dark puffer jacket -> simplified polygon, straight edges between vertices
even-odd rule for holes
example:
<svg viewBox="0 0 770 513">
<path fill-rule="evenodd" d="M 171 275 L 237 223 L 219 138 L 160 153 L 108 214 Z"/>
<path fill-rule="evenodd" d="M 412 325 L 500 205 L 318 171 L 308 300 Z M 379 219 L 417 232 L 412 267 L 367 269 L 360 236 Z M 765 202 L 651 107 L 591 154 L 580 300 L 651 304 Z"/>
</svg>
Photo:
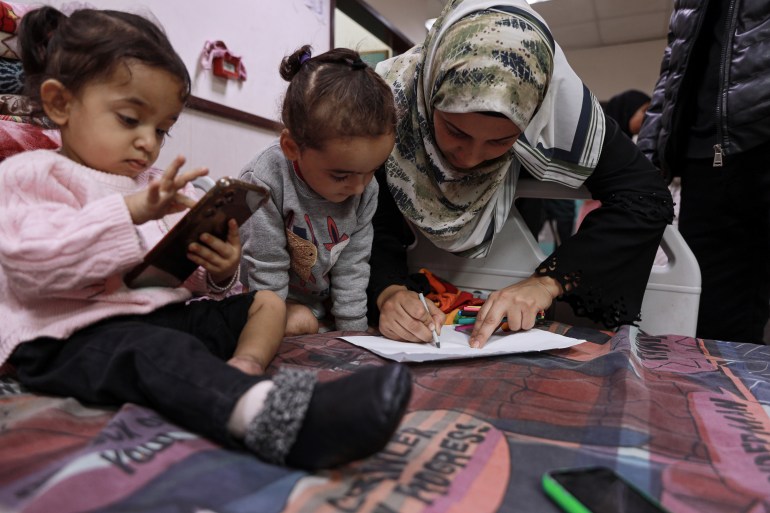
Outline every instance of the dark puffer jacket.
<svg viewBox="0 0 770 513">
<path fill-rule="evenodd" d="M 766 0 L 729 0 L 727 4 L 727 30 L 721 62 L 713 69 L 719 73 L 719 99 L 714 106 L 714 116 L 717 121 L 717 140 L 722 154 L 726 156 L 746 151 L 770 141 L 770 3 Z M 677 139 L 682 137 L 684 128 L 676 124 L 683 102 L 693 90 L 685 85 L 695 43 L 702 28 L 708 2 L 721 0 L 676 0 L 669 28 L 668 44 L 663 57 L 660 76 L 638 140 L 639 149 L 669 176 L 677 163 L 683 156 L 676 153 L 672 133 Z"/>
</svg>

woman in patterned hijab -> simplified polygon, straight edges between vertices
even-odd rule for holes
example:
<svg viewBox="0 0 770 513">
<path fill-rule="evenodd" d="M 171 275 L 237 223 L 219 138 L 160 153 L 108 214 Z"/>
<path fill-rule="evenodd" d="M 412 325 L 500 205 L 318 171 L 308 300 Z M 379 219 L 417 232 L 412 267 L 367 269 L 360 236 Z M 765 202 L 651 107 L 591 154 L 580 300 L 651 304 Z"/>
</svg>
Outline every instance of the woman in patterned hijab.
<svg viewBox="0 0 770 513">
<path fill-rule="evenodd" d="M 430 339 L 429 325 L 443 323 L 443 314 L 437 311 L 428 320 L 414 292 L 422 288 L 407 274 L 404 248 L 413 238 L 409 230 L 418 230 L 440 249 L 471 258 L 484 256 L 508 218 L 521 165 L 536 178 L 578 188 L 597 169 L 608 131 L 615 134 L 617 125 L 607 126 L 600 104 L 573 71 L 541 18 L 522 0 L 451 0 L 420 46 L 378 65 L 377 70 L 391 85 L 402 113 L 394 150 L 380 173 L 380 204 L 375 222 L 369 302 L 370 318 L 387 337 L 421 342 Z M 531 278 L 493 293 L 482 309 L 471 340 L 480 347 L 505 315 L 513 330 L 532 328 L 538 310 L 549 308 L 554 298 L 563 295 L 589 317 L 629 323 L 637 318 L 649 270 L 667 219 L 663 213 L 642 241 L 652 247 L 648 265 L 641 263 L 641 289 L 634 296 L 633 312 L 622 311 L 593 297 L 606 288 L 604 284 L 576 287 L 579 281 L 603 272 L 583 269 L 586 247 L 578 245 L 574 256 L 567 245 L 568 261 L 548 259 Z M 666 195 L 668 190 L 651 165 L 634 161 L 651 192 Z M 409 229 L 393 218 L 400 213 Z M 585 292 L 593 295 L 589 306 Z"/>
</svg>

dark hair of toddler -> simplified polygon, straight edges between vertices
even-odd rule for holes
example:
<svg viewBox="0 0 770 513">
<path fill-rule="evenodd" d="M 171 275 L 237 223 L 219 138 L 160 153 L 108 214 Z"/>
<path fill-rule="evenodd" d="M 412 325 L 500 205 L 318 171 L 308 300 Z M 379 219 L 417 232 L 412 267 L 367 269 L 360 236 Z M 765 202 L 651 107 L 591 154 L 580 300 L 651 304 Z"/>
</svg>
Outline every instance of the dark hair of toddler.
<svg viewBox="0 0 770 513">
<path fill-rule="evenodd" d="M 111 10 L 80 9 L 67 16 L 53 7 L 46 6 L 26 13 L 22 18 L 18 28 L 22 62 L 25 75 L 25 93 L 39 105 L 40 85 L 47 79 L 59 80 L 71 92 L 76 95 L 83 86 L 95 80 L 109 78 L 118 66 L 136 62 L 164 70 L 179 79 L 181 85 L 180 98 L 184 103 L 190 93 L 191 83 L 188 71 L 161 28 L 151 21 L 139 15 Z"/>
<path fill-rule="evenodd" d="M 391 89 L 377 73 L 361 59 L 358 52 L 345 48 L 336 48 L 312 58 L 310 45 L 305 45 L 283 60 L 280 66 L 280 74 L 289 84 L 284 98 L 282 110 L 282 122 L 302 150 L 308 148 L 322 150 L 325 142 L 334 138 L 357 137 L 374 137 L 395 132 L 397 114 Z"/>
</svg>

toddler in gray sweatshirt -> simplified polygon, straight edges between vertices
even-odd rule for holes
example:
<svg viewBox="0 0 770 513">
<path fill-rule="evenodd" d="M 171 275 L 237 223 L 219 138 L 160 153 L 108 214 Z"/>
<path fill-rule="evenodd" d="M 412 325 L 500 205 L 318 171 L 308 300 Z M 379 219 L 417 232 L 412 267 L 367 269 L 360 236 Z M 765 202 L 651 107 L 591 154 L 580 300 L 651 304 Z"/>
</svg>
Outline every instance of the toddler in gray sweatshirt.
<svg viewBox="0 0 770 513">
<path fill-rule="evenodd" d="M 251 290 L 272 290 L 287 301 L 287 336 L 318 332 L 319 319 L 332 317 L 336 330 L 365 331 L 368 327 L 366 315 L 366 289 L 369 279 L 369 260 L 373 232 L 371 221 L 377 206 L 378 186 L 373 174 L 387 159 L 394 145 L 396 114 L 392 93 L 387 84 L 350 49 L 335 49 L 313 58 L 307 45 L 282 61 L 281 74 L 289 82 L 282 110 L 283 129 L 278 140 L 255 157 L 241 172 L 240 179 L 268 188 L 272 198 L 240 228 L 243 250 L 240 279 Z"/>
</svg>

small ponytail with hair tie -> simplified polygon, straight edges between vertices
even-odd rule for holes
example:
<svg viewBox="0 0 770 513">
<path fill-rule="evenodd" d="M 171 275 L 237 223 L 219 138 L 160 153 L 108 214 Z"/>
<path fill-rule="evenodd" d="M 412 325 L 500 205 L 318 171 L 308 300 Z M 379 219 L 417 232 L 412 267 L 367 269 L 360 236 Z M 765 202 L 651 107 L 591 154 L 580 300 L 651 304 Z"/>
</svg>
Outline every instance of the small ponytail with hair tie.
<svg viewBox="0 0 770 513">
<path fill-rule="evenodd" d="M 48 6 L 44 6 L 30 11 L 21 18 L 16 31 L 20 50 L 20 58 L 24 70 L 26 94 L 34 98 L 38 95 L 42 75 L 46 69 L 49 57 L 49 44 L 58 30 L 60 25 L 66 21 L 67 16 L 56 8 Z"/>
<path fill-rule="evenodd" d="M 349 59 L 346 59 L 346 61 L 350 67 L 354 70 L 357 70 L 366 69 L 368 65 L 359 57 L 353 60 Z"/>
<path fill-rule="evenodd" d="M 288 82 L 291 82 L 295 76 L 301 72 L 305 64 L 312 59 L 312 47 L 309 45 L 304 45 L 282 60 L 279 69 L 281 77 Z"/>
</svg>

